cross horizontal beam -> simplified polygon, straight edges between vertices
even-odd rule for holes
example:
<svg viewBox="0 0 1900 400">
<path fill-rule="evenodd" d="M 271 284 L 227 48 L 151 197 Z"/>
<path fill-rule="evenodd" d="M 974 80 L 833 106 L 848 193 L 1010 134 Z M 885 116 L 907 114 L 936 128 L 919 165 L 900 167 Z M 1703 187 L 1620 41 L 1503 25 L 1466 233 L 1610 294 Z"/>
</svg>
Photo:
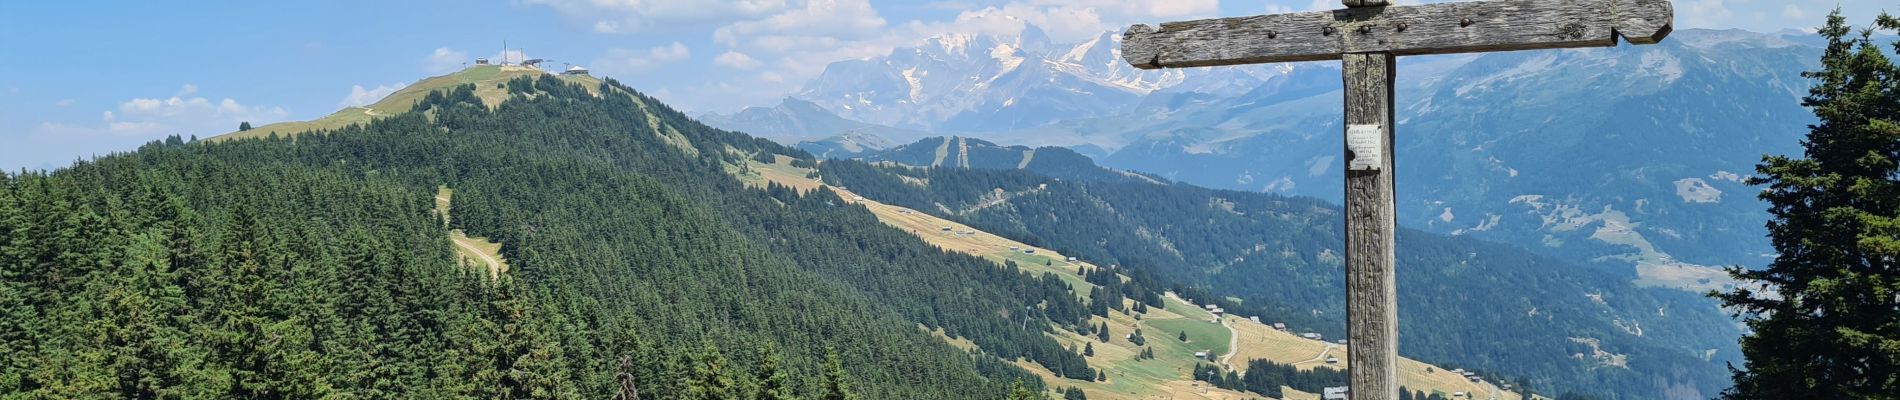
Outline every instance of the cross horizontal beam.
<svg viewBox="0 0 1900 400">
<path fill-rule="evenodd" d="M 1655 44 L 1673 30 L 1673 8 L 1668 0 L 1495 0 L 1404 6 L 1355 7 L 1336 10 L 1162 23 L 1158 29 L 1147 25 L 1133 25 L 1124 33 L 1123 56 L 1134 67 L 1145 69 L 1195 67 L 1340 59 L 1342 54 L 1380 52 L 1396 55 L 1413 55 L 1615 46 L 1618 35 L 1633 44 Z"/>
</svg>

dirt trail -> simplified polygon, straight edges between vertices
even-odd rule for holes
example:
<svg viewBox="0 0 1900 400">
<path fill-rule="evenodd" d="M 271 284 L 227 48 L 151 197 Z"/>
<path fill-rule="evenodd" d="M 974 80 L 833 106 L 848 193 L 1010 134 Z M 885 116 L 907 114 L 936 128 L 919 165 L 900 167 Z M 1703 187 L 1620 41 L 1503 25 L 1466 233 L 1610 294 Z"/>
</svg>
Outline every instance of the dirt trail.
<svg viewBox="0 0 1900 400">
<path fill-rule="evenodd" d="M 484 250 L 482 245 L 487 245 L 498 248 L 499 246 L 492 243 L 484 243 L 468 236 L 460 230 L 449 230 L 451 241 L 461 250 L 457 253 L 473 255 L 483 263 L 492 279 L 498 279 L 501 272 L 505 271 L 506 267 L 505 263 L 498 259 L 499 255 L 490 255 L 491 251 Z M 439 189 L 434 198 L 438 206 L 437 211 L 445 227 L 452 219 L 450 206 L 453 192 L 445 187 Z"/>
<path fill-rule="evenodd" d="M 487 265 L 487 269 L 492 279 L 498 279 L 503 266 L 500 261 L 490 256 L 480 249 L 469 243 L 470 239 L 458 231 L 451 240 L 458 246 L 463 249 L 468 253 L 476 256 Z"/>
<path fill-rule="evenodd" d="M 1312 359 L 1298 362 L 1291 364 L 1296 366 L 1301 365 L 1322 362 L 1334 348 L 1339 347 L 1337 344 L 1330 343 L 1326 343 L 1324 349 Z"/>
<path fill-rule="evenodd" d="M 1226 365 L 1230 371 L 1237 368 L 1229 361 L 1237 352 L 1239 348 L 1238 341 L 1240 333 L 1232 327 L 1232 325 L 1223 321 L 1222 326 L 1229 331 L 1229 345 L 1226 353 L 1219 357 L 1217 363 L 1222 365 Z"/>
</svg>

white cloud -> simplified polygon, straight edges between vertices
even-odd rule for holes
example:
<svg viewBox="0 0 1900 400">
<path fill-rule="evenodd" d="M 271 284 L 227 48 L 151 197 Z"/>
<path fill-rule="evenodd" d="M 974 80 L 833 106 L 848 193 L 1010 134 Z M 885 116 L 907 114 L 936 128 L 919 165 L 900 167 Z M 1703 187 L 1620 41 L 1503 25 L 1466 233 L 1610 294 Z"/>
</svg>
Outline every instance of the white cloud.
<svg viewBox="0 0 1900 400">
<path fill-rule="evenodd" d="M 1088 39 L 1105 31 L 1118 30 L 1135 23 L 1155 24 L 1168 21 L 1216 16 L 1219 10 L 1219 0 L 1017 0 L 995 8 L 993 12 L 1019 18 L 1042 29 L 1053 39 L 1059 42 L 1074 42 Z"/>
<path fill-rule="evenodd" d="M 1782 15 L 1789 18 L 1804 18 L 1806 15 L 1800 8 L 1793 4 L 1788 4 L 1783 8 Z"/>
<path fill-rule="evenodd" d="M 459 69 L 470 59 L 467 53 L 446 47 L 441 47 L 434 50 L 425 60 L 423 68 L 425 72 L 434 73 L 440 73 L 451 72 Z"/>
<path fill-rule="evenodd" d="M 659 61 L 669 62 L 685 60 L 690 57 L 690 49 L 682 43 L 676 41 L 669 46 L 664 46 L 656 47 L 650 50 L 653 58 Z"/>
<path fill-rule="evenodd" d="M 404 85 L 399 83 L 388 85 L 380 85 L 373 89 L 367 89 L 361 85 L 353 85 L 351 93 L 344 98 L 339 104 L 340 107 L 356 107 L 367 106 L 380 100 L 401 89 Z"/>
<path fill-rule="evenodd" d="M 71 99 L 62 99 L 55 102 L 54 105 L 58 107 L 67 107 L 75 104 L 75 100 Z"/>
<path fill-rule="evenodd" d="M 1735 14 L 1723 0 L 1694 0 L 1685 7 L 1679 15 L 1685 17 L 1680 21 L 1681 25 L 1691 28 L 1703 28 L 1723 26 L 1731 21 Z"/>
<path fill-rule="evenodd" d="M 752 57 L 740 52 L 732 51 L 727 51 L 714 58 L 714 64 L 731 68 L 745 70 L 751 70 L 759 67 L 761 63 Z"/>
<path fill-rule="evenodd" d="M 141 138 L 152 139 L 171 134 L 209 136 L 235 130 L 239 122 L 249 121 L 258 124 L 280 120 L 287 116 L 287 111 L 277 107 L 248 106 L 229 98 L 214 101 L 204 97 L 186 97 L 198 91 L 196 85 L 186 85 L 179 93 L 184 94 L 167 98 L 136 98 L 120 103 L 116 109 L 103 111 L 98 125 L 43 122 L 37 134 L 67 137 L 100 138 Z"/>
<path fill-rule="evenodd" d="M 886 20 L 879 15 L 866 0 L 808 0 L 800 7 L 794 7 L 758 20 L 741 20 L 714 31 L 714 39 L 731 47 L 747 37 L 766 36 L 792 36 L 834 38 L 861 38 L 877 35 L 886 25 Z"/>
<path fill-rule="evenodd" d="M 703 24 L 717 24 L 739 19 L 751 19 L 775 13 L 788 7 L 787 0 L 522 0 L 522 4 L 551 7 L 569 18 L 582 21 L 596 32 L 614 34 L 640 32 L 648 29 Z"/>
<path fill-rule="evenodd" d="M 188 84 L 183 84 L 182 88 L 173 96 L 188 96 L 194 94 L 198 91 L 198 87 L 194 84 Z"/>
<path fill-rule="evenodd" d="M 9 146 L 0 146 L 0 166 L 9 169 L 27 168 L 48 169 L 66 165 L 71 161 L 134 148 L 138 145 L 170 135 L 207 137 L 236 130 L 240 122 L 250 121 L 255 125 L 283 120 L 288 114 L 282 108 L 246 105 L 228 98 L 218 100 L 197 96 L 197 86 L 188 86 L 189 95 L 155 98 L 137 98 L 126 100 L 113 109 L 98 111 L 99 119 L 91 121 L 43 121 L 34 126 L 21 127 L 26 134 L 11 137 Z"/>
<path fill-rule="evenodd" d="M 608 49 L 603 55 L 595 59 L 593 63 L 595 69 L 611 73 L 628 73 L 649 71 L 662 65 L 687 60 L 691 55 L 690 48 L 679 42 L 675 42 L 669 45 L 654 47 L 645 51 L 617 48 Z"/>
</svg>

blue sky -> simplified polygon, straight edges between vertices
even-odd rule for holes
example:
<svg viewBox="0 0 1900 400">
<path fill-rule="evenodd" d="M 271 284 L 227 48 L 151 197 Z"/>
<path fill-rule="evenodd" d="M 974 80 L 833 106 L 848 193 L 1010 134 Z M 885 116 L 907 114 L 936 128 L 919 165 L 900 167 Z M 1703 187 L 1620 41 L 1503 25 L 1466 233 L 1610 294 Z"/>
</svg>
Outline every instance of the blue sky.
<svg viewBox="0 0 1900 400">
<path fill-rule="evenodd" d="M 1338 0 L 958 0 L 936 1 L 829 0 L 448 0 L 208 1 L 67 1 L 0 1 L 0 129 L 0 169 L 52 168 L 173 134 L 208 136 L 232 130 L 240 120 L 260 123 L 318 118 L 344 106 L 367 103 L 411 81 L 456 70 L 473 57 L 499 57 L 503 39 L 529 56 L 588 66 L 692 112 L 727 112 L 747 106 L 768 105 L 793 92 L 832 61 L 881 55 L 931 36 L 948 33 L 1008 32 L 1030 22 L 1060 41 L 1075 40 L 1132 23 L 1336 8 Z M 1900 1 L 1862 0 L 1675 0 L 1679 28 L 1737 28 L 1758 31 L 1811 28 L 1838 4 L 1857 25 L 1867 23 L 1881 8 L 1900 9 Z"/>
</svg>

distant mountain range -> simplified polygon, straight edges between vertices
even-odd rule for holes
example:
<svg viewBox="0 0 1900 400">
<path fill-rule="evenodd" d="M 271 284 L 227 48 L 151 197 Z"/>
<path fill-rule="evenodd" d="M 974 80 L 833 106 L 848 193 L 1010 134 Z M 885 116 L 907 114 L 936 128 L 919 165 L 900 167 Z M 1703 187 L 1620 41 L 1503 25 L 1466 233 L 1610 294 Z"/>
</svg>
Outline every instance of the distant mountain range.
<svg viewBox="0 0 1900 400">
<path fill-rule="evenodd" d="M 1819 43 L 1806 33 L 1684 30 L 1656 46 L 1402 58 L 1398 83 L 1398 187 L 1401 224 L 1430 231 L 1502 241 L 1571 260 L 1623 267 L 1645 283 L 1702 290 L 1723 284 L 1715 265 L 1761 265 L 1772 256 L 1763 234 L 1764 208 L 1743 182 L 1763 153 L 1793 153 L 1811 115 L 1798 104 L 1808 83 L 1799 73 L 1817 68 Z M 841 119 L 1014 144 L 1070 147 L 1110 167 L 1208 187 L 1308 196 L 1337 201 L 1340 195 L 1340 76 L 1335 62 L 1192 70 L 1137 71 L 1120 62 L 1114 33 L 1075 44 L 1053 44 L 1033 28 L 1018 37 L 944 36 L 881 58 L 837 62 L 796 96 L 817 107 L 796 107 L 804 120 Z M 822 139 L 800 146 L 809 150 L 826 146 Z M 805 134 L 830 137 L 843 129 Z M 717 127 L 744 127 L 712 120 Z"/>
<path fill-rule="evenodd" d="M 1119 56 L 1120 34 L 1106 32 L 1088 41 L 1070 44 L 1053 43 L 1039 30 L 1031 26 L 1017 36 L 947 35 L 930 39 L 920 46 L 896 49 L 887 57 L 833 63 L 796 96 L 850 119 L 903 128 L 940 132 L 998 132 L 1040 126 L 1064 120 L 1112 115 L 1137 105 L 1147 96 L 1160 92 L 1187 91 L 1233 95 L 1242 93 L 1280 73 L 1275 68 L 1220 68 L 1197 71 L 1139 71 L 1125 64 Z"/>
</svg>

